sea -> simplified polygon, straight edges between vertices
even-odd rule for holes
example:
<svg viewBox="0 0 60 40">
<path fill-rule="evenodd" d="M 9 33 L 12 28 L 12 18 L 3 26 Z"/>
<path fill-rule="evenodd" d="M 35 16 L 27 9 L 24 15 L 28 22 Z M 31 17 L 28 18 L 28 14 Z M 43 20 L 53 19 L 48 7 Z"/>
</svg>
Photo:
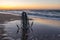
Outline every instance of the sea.
<svg viewBox="0 0 60 40">
<path fill-rule="evenodd" d="M 2 10 L 4 11 L 0 11 L 0 13 L 11 14 L 19 14 L 20 15 L 23 11 L 27 12 L 27 14 L 33 17 L 44 18 L 57 20 L 60 20 L 60 10 Z"/>
<path fill-rule="evenodd" d="M 21 16 L 22 12 L 26 12 L 29 19 L 30 18 L 34 20 L 31 20 L 29 22 L 30 23 L 30 26 L 33 23 L 32 27 L 28 27 L 31 28 L 29 29 L 30 31 L 29 30 L 27 34 L 28 35 L 28 39 L 27 40 L 60 40 L 60 10 L 3 10 L 4 11 L 0 10 L 0 13 L 2 13 L 2 14 L 12 14 L 12 15 Z M 0 35 L 2 35 L 2 36 L 0 36 L 0 40 L 5 40 L 5 39 L 8 39 L 8 40 L 21 40 L 22 37 L 21 38 L 22 30 L 21 30 L 22 28 L 21 27 L 23 26 L 21 25 L 22 23 L 21 23 L 21 20 L 14 20 L 14 21 L 10 21 L 3 24 L 0 24 L 0 31 L 2 31 L 3 32 L 3 34 L 0 33 Z M 18 25 L 19 26 L 19 32 L 17 33 L 18 29 L 16 25 Z M 31 31 L 30 29 L 32 29 Z M 33 30 L 33 31 L 32 31 Z"/>
</svg>

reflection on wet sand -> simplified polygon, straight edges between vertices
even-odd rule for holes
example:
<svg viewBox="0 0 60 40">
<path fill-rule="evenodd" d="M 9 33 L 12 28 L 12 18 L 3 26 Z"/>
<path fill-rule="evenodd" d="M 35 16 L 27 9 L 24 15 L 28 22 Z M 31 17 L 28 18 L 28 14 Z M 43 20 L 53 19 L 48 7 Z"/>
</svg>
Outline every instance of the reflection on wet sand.
<svg viewBox="0 0 60 40">
<path fill-rule="evenodd" d="M 2 25 L 0 25 L 0 40 L 1 40 L 5 37 L 5 33 L 4 26 Z"/>
<path fill-rule="evenodd" d="M 41 18 L 33 18 L 34 23 L 35 22 L 39 22 L 37 23 L 43 24 L 55 26 L 59 26 L 60 28 L 60 21 L 54 20 L 45 19 Z"/>
<path fill-rule="evenodd" d="M 5 30 L 5 26 L 4 25 L 0 25 L 0 40 L 15 40 L 11 37 L 9 37 L 8 33 L 7 35 L 7 30 Z"/>
<path fill-rule="evenodd" d="M 49 27 L 47 23 L 47 25 L 42 24 L 41 26 L 41 22 L 39 25 L 39 22 L 34 22 L 33 27 L 32 26 L 34 36 L 38 39 L 36 40 L 60 40 L 60 26 L 58 30 L 57 25 L 56 27 L 50 26 Z M 16 24 L 20 25 L 18 26 L 21 27 L 20 24 L 20 20 L 15 20 L 17 21 L 12 21 L 7 23 L 5 26 L 7 28 L 5 28 L 7 32 L 8 35 L 14 39 L 18 39 L 17 40 L 19 39 L 20 40 L 20 34 L 21 36 L 20 32 L 21 33 L 20 31 L 17 35 L 16 33 L 17 29 Z M 29 38 L 33 37 L 32 36 L 32 34 L 29 34 L 30 37 Z"/>
</svg>

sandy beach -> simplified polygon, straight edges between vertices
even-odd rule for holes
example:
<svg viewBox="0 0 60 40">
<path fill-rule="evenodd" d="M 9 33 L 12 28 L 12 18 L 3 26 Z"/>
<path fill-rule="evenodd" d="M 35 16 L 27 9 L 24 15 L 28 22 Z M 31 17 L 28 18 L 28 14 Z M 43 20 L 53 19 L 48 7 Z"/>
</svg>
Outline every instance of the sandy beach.
<svg viewBox="0 0 60 40">
<path fill-rule="evenodd" d="M 0 13 L 0 23 L 5 23 L 3 22 L 8 21 L 19 20 L 20 18 L 20 16 L 18 16 L 10 14 L 4 14 Z"/>
<path fill-rule="evenodd" d="M 59 38 L 57 38 L 57 37 L 60 37 L 59 35 L 60 35 L 59 33 L 60 33 L 60 21 L 59 20 L 45 19 L 44 18 L 30 18 L 34 20 L 31 20 L 33 23 L 32 29 L 33 29 L 33 34 L 35 34 L 35 36 L 40 37 L 36 39 L 44 39 L 44 38 L 49 37 L 47 38 L 49 40 L 49 39 L 52 39 L 53 40 L 53 39 L 58 39 L 59 40 Z M 21 16 L 12 15 L 12 14 L 2 14 L 2 13 L 0 13 L 0 24 L 4 24 L 4 22 L 7 22 L 7 23 L 5 23 L 5 25 L 0 25 L 0 34 L 1 34 L 1 36 L 0 37 L 2 37 L 2 34 L 3 36 L 8 36 L 5 38 L 13 40 L 13 39 L 19 39 L 20 40 L 19 38 L 21 37 L 19 35 L 21 35 L 19 31 L 19 34 L 16 34 L 16 31 L 17 31 L 16 23 L 18 26 L 21 27 L 21 20 L 20 19 L 21 19 Z M 30 38 L 32 34 L 30 34 Z M 2 40 L 3 38 L 1 38 Z M 3 32 L 5 32 L 3 33 Z M 29 17 L 29 16 L 28 16 Z M 31 23 L 31 22 L 30 22 Z M 2 31 L 1 31 L 2 30 Z M 21 30 L 20 30 L 21 31 Z M 16 35 L 17 35 L 17 36 Z M 56 35 L 57 35 L 57 36 Z M 56 36 L 56 37 L 55 36 Z M 9 37 L 9 38 L 8 38 Z"/>
</svg>

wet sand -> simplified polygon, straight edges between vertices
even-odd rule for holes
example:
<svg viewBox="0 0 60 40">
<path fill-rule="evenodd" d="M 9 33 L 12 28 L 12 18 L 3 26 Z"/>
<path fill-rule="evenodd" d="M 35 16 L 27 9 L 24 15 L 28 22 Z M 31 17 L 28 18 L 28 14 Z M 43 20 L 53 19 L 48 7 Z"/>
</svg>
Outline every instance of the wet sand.
<svg viewBox="0 0 60 40">
<path fill-rule="evenodd" d="M 0 13 L 0 24 L 6 22 L 4 21 L 8 21 L 19 20 L 21 19 L 20 16 L 18 16 L 10 14 L 4 14 Z"/>
<path fill-rule="evenodd" d="M 10 14 L 4 14 L 0 13 L 0 40 L 6 40 L 4 39 L 9 40 L 11 40 L 9 39 L 14 40 L 10 37 L 8 37 L 8 34 L 7 36 L 5 29 L 4 31 L 5 27 L 5 26 L 1 24 L 5 24 L 5 21 L 7 23 L 8 22 L 16 20 L 20 20 L 21 18 L 20 17 L 22 16 L 18 16 Z"/>
<path fill-rule="evenodd" d="M 51 40 L 60 40 L 60 25 L 59 24 L 60 24 L 60 21 L 57 20 L 43 19 L 43 18 L 33 18 L 32 22 L 34 22 L 32 29 L 33 29 L 33 34 L 35 34 L 35 36 L 37 36 L 38 37 L 38 40 L 50 40 L 51 39 Z M 0 39 L 4 39 L 2 38 L 2 35 L 7 36 L 8 35 L 8 37 L 6 37 L 8 40 L 10 38 L 11 40 L 14 40 L 14 39 L 20 40 L 20 36 L 21 35 L 19 31 L 19 34 L 16 34 L 17 29 L 16 24 L 19 25 L 19 27 L 21 27 L 21 25 L 20 25 L 20 16 L 12 15 L 11 14 L 0 14 L 0 24 L 5 22 L 5 21 L 10 21 L 6 23 L 5 25 L 0 25 L 0 34 L 1 36 L 0 36 Z M 55 26 L 57 26 L 55 27 Z M 30 35 L 31 36 L 31 34 Z M 8 38 L 8 37 L 10 37 Z M 17 21 L 16 21 L 17 20 Z M 2 30 L 2 31 L 1 30 Z M 17 35 L 17 36 L 16 36 Z"/>
<path fill-rule="evenodd" d="M 29 34 L 29 38 L 32 37 L 34 33 L 34 36 L 36 36 L 38 40 L 60 40 L 60 27 L 58 27 L 54 25 L 49 25 L 47 24 L 45 25 L 42 22 L 40 23 L 40 22 L 36 22 L 36 20 L 35 21 L 33 21 L 34 23 L 33 23 L 32 29 L 33 29 L 33 33 Z M 20 20 L 11 21 L 11 22 L 9 22 L 5 25 L 5 29 L 7 31 L 7 33 L 10 37 L 14 39 L 16 38 L 16 39 L 19 39 L 21 37 L 21 29 L 18 34 L 16 34 L 16 31 L 17 31 L 16 23 L 21 28 L 21 21 Z M 48 23 L 46 22 L 46 23 Z M 18 35 L 16 36 L 16 35 Z M 41 19 L 42 20 L 42 19 Z M 40 20 L 39 20 L 40 21 Z M 43 21 L 44 21 L 44 20 Z M 42 23 L 42 24 L 41 24 Z M 30 31 L 31 32 L 31 31 Z"/>
<path fill-rule="evenodd" d="M 38 18 L 33 18 L 34 20 L 32 21 L 37 22 L 43 24 L 55 26 L 59 26 L 60 28 L 60 21 L 58 20 L 52 20 L 48 19 Z"/>
</svg>

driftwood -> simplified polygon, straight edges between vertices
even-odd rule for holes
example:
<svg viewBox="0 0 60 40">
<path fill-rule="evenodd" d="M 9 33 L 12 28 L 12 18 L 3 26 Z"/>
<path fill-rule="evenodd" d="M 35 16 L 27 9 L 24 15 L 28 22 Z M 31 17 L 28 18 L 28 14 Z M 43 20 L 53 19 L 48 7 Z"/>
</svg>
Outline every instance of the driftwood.
<svg viewBox="0 0 60 40">
<path fill-rule="evenodd" d="M 28 38 L 28 34 L 27 36 L 28 31 L 29 27 L 28 29 L 29 22 L 26 12 L 23 12 L 22 15 L 21 20 L 22 18 L 22 36 L 21 40 L 27 40 Z"/>
<path fill-rule="evenodd" d="M 28 35 L 29 37 L 28 32 L 29 31 L 31 30 L 32 31 L 34 30 L 31 28 L 33 24 L 33 21 L 30 26 L 29 21 L 29 19 L 26 13 L 27 12 L 23 12 L 21 17 L 21 21 L 22 27 L 21 26 L 22 31 L 21 29 L 22 33 L 21 31 L 22 36 L 21 34 L 21 40 L 28 40 Z M 19 31 L 19 26 L 17 24 L 18 31 L 17 29 L 17 34 Z"/>
</svg>

